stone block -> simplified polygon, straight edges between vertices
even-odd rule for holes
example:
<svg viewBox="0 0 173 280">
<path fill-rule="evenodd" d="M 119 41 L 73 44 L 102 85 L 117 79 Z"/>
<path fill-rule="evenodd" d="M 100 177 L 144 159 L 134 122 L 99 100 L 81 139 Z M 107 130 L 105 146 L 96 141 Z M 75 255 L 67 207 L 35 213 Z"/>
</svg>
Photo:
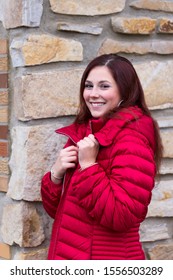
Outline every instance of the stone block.
<svg viewBox="0 0 173 280">
<path fill-rule="evenodd" d="M 161 222 L 159 219 L 150 219 L 148 218 L 144 220 L 140 227 L 140 238 L 141 242 L 152 242 L 160 240 L 163 240 L 171 238 L 171 234 L 168 229 L 168 227 L 166 223 L 162 218 Z"/>
<path fill-rule="evenodd" d="M 27 39 L 19 40 L 14 39 L 11 44 L 10 50 L 12 61 L 14 67 L 38 65 L 48 63 L 62 61 L 81 61 L 83 58 L 83 48 L 81 43 L 75 40 L 70 39 L 66 39 L 54 36 L 42 34 L 43 35 L 30 35 Z"/>
<path fill-rule="evenodd" d="M 23 26 L 32 27 L 38 27 L 40 24 L 41 19 L 43 10 L 43 0 L 12 0 L 14 1 L 9 0 L 3 1 L 5 0 L 0 0 L 0 10 L 1 20 L 3 24 L 3 26 L 7 29 L 19 27 Z"/>
<path fill-rule="evenodd" d="M 28 203 L 24 202 L 19 202 L 21 203 L 9 204 L 3 207 L 2 224 L 1 229 L 3 241 L 7 244 L 10 245 L 17 244 L 21 247 L 36 247 L 41 244 L 42 244 L 45 238 L 42 221 L 34 206 Z"/>
<path fill-rule="evenodd" d="M 158 22 L 158 33 L 167 33 L 172 34 L 173 32 L 173 20 L 171 19 L 165 18 L 161 18 L 163 19 L 159 19 Z"/>
<path fill-rule="evenodd" d="M 14 260 L 47 260 L 48 248 L 45 248 L 41 249 L 33 250 L 29 252 L 17 252 L 14 257 Z"/>
<path fill-rule="evenodd" d="M 158 244 L 154 245 L 151 249 L 149 249 L 148 253 L 151 260 L 173 260 L 173 244 L 172 242 L 167 244 L 163 243 Z"/>
<path fill-rule="evenodd" d="M 63 31 L 75 32 L 82 33 L 90 34 L 95 35 L 99 35 L 101 34 L 103 29 L 99 23 L 80 24 L 69 22 L 58 22 L 57 27 L 58 30 Z"/>
<path fill-rule="evenodd" d="M 132 7 L 138 9 L 146 9 L 156 11 L 173 12 L 173 5 L 172 1 L 167 1 L 161 0 L 163 1 L 159 0 L 160 1 L 156 0 L 148 0 L 150 1 L 143 0 L 139 0 L 137 1 L 132 1 L 134 2 L 130 3 L 130 7 Z"/>
<path fill-rule="evenodd" d="M 105 39 L 100 48 L 98 54 L 111 53 L 119 53 L 138 54 L 143 55 L 152 53 L 153 54 L 160 54 L 164 55 L 173 54 L 173 42 L 169 40 L 153 40 L 140 42 L 139 40 L 125 41 L 116 40 L 110 39 Z"/>
<path fill-rule="evenodd" d="M 79 94 L 79 90 L 80 82 L 83 71 L 83 69 L 78 69 L 73 68 L 69 69 L 63 69 L 55 71 L 44 72 L 34 73 L 23 76 L 16 78 L 14 82 L 15 96 L 16 101 L 14 105 L 17 118 L 21 120 L 26 120 L 46 118 L 52 117 L 73 115 L 77 113 Z"/>
<path fill-rule="evenodd" d="M 173 129 L 171 128 L 167 129 L 162 130 L 161 135 L 163 143 L 164 149 L 164 157 L 167 158 L 173 158 Z"/>
<path fill-rule="evenodd" d="M 138 34 L 143 35 L 150 34 L 155 31 L 156 27 L 156 24 L 157 20 L 145 17 L 134 18 L 122 17 L 112 17 L 111 22 L 113 30 L 113 31 L 121 33 L 134 34 Z"/>
<path fill-rule="evenodd" d="M 9 187 L 7 195 L 16 200 L 39 201 L 41 200 L 40 192 L 41 180 L 44 174 L 50 170 L 57 156 L 59 149 L 63 147 L 64 144 L 67 139 L 62 136 L 55 133 L 55 129 L 64 125 L 67 121 L 63 123 L 57 123 L 37 126 L 18 126 L 13 128 L 12 133 L 12 153 L 9 165 L 11 170 L 11 175 L 9 183 Z"/>
<path fill-rule="evenodd" d="M 117 1 L 111 0 L 104 1 L 102 0 L 98 0 L 94 1 L 90 0 L 84 0 L 80 1 L 76 0 L 65 0 L 67 1 L 59 0 L 49 0 L 50 2 L 52 11 L 56 13 L 72 15 L 86 15 L 88 16 L 103 15 L 121 12 L 124 9 L 126 0 L 115 0 Z"/>
</svg>

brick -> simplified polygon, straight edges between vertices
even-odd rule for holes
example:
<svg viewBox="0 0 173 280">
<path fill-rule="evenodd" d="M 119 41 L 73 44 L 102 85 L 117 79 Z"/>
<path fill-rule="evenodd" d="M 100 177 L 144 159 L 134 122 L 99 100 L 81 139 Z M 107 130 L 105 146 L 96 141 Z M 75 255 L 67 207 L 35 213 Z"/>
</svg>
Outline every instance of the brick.
<svg viewBox="0 0 173 280">
<path fill-rule="evenodd" d="M 8 142 L 1 142 L 0 140 L 0 156 L 3 157 L 8 157 Z"/>
<path fill-rule="evenodd" d="M 8 86 L 8 74 L 0 74 L 0 88 L 7 88 Z"/>
<path fill-rule="evenodd" d="M 0 125 L 0 139 L 4 139 L 4 140 L 8 138 L 8 126 L 6 125 Z"/>
<path fill-rule="evenodd" d="M 0 176 L 0 192 L 7 192 L 8 191 L 8 187 L 9 177 L 7 176 Z"/>
<path fill-rule="evenodd" d="M 8 58 L 6 57 L 0 57 L 0 71 L 5 72 L 9 71 L 8 70 Z"/>
<path fill-rule="evenodd" d="M 1 92 L 0 93 L 0 105 L 7 105 L 8 103 L 8 92 L 7 91 L 3 91 Z"/>
<path fill-rule="evenodd" d="M 0 173 L 4 173 L 2 174 L 7 175 L 9 174 L 8 162 L 8 158 L 0 158 Z"/>
<path fill-rule="evenodd" d="M 7 49 L 7 40 L 5 39 L 0 39 L 0 54 L 7 54 L 8 50 Z"/>
<path fill-rule="evenodd" d="M 2 106 L 4 107 L 0 107 L 0 122 L 4 122 L 7 123 L 8 121 L 8 106 Z"/>
<path fill-rule="evenodd" d="M 6 244 L 2 243 L 0 243 L 0 257 L 4 258 L 5 259 L 9 259 L 7 260 L 11 259 L 10 246 Z"/>
<path fill-rule="evenodd" d="M 158 33 L 168 33 L 172 34 L 173 32 L 173 20 L 167 19 L 162 18 L 162 19 L 159 20 Z"/>
</svg>

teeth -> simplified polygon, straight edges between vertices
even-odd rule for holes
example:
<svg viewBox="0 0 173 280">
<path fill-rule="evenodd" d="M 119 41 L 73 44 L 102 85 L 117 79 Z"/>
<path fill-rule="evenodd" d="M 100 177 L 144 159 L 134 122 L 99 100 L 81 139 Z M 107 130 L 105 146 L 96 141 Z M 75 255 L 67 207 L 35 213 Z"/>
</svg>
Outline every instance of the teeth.
<svg viewBox="0 0 173 280">
<path fill-rule="evenodd" d="M 92 106 L 95 107 L 103 106 L 105 103 L 91 103 Z"/>
</svg>

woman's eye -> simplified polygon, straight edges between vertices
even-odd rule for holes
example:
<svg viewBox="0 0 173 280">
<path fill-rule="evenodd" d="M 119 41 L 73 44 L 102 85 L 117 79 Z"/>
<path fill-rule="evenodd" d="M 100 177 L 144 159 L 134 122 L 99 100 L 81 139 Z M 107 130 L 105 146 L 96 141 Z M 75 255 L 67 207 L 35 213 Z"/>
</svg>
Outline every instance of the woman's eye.
<svg viewBox="0 0 173 280">
<path fill-rule="evenodd" d="M 91 84 L 85 84 L 85 88 L 88 89 L 94 88 L 93 87 L 93 85 Z"/>
<path fill-rule="evenodd" d="M 110 86 L 111 85 L 105 84 L 101 84 L 100 87 L 102 89 L 108 89 Z"/>
</svg>

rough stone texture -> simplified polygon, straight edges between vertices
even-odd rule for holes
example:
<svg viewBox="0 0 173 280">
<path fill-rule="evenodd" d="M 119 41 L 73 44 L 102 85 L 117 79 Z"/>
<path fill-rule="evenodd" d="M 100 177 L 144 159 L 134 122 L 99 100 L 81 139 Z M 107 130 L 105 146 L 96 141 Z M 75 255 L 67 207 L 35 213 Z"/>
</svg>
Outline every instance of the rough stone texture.
<svg viewBox="0 0 173 280">
<path fill-rule="evenodd" d="M 124 9 L 126 0 L 115 0 L 117 1 L 111 0 L 104 1 L 102 0 L 94 0 L 96 1 L 88 0 L 80 0 L 82 1 L 74 0 L 65 0 L 67 1 L 61 0 L 49 0 L 51 5 L 51 9 L 56 13 L 74 15 L 86 15 L 90 16 L 99 15 L 103 15 L 120 12 Z"/>
<path fill-rule="evenodd" d="M 154 61 L 142 63 L 134 64 L 134 66 L 138 74 L 142 84 L 145 94 L 147 104 L 150 108 L 151 109 L 158 109 L 169 108 L 173 107 L 173 94 L 172 89 L 173 85 L 173 81 L 172 77 L 173 73 L 173 62 L 170 60 L 164 62 Z"/>
<path fill-rule="evenodd" d="M 42 118 L 46 118 L 67 115 L 72 115 L 76 114 L 79 92 L 79 88 L 80 80 L 84 69 L 67 69 L 65 70 L 60 70 L 47 72 L 43 72 L 31 74 L 26 75 L 15 79 L 15 100 L 18 100 L 15 104 L 16 116 L 21 120 L 37 119 Z"/>
<path fill-rule="evenodd" d="M 141 42 L 133 40 L 134 41 L 119 41 L 111 39 L 106 39 L 102 44 L 99 50 L 98 54 L 111 53 L 109 52 L 116 53 L 121 53 L 119 52 L 132 54 L 133 53 L 144 55 L 149 53 L 162 54 L 166 55 L 167 54 L 173 54 L 173 42 L 167 40 L 161 41 L 162 40 L 157 40 Z"/>
<path fill-rule="evenodd" d="M 173 129 L 169 128 L 171 129 L 169 129 L 162 131 L 162 134 L 161 134 L 164 147 L 164 157 L 171 158 L 173 158 Z"/>
<path fill-rule="evenodd" d="M 165 18 L 161 18 L 163 19 L 159 19 L 158 22 L 158 33 L 167 33 L 165 34 L 169 33 L 173 33 L 173 20 Z"/>
<path fill-rule="evenodd" d="M 2 224 L 1 229 L 3 241 L 7 244 L 12 245 L 15 243 L 19 245 L 21 247 L 35 247 L 39 245 L 44 241 L 45 237 L 44 235 L 42 222 L 36 210 L 33 205 L 23 202 L 18 203 L 6 205 L 3 210 L 2 220 Z"/>
<path fill-rule="evenodd" d="M 162 175 L 171 174 L 172 174 L 173 170 L 173 160 L 171 159 L 172 160 L 168 159 L 164 159 L 163 158 L 160 172 Z"/>
<path fill-rule="evenodd" d="M 10 163 L 10 168 L 12 172 L 11 179 L 10 177 L 9 187 L 7 195 L 16 200 L 40 201 L 40 191 L 41 179 L 44 174 L 49 171 L 54 162 L 57 155 L 59 149 L 63 146 L 65 139 L 55 133 L 55 129 L 65 124 L 56 123 L 55 124 L 49 125 L 32 126 L 24 127 L 18 126 L 13 128 L 12 135 L 13 142 L 12 145 L 12 153 Z M 21 150 L 22 152 L 22 158 L 21 155 Z"/>
<path fill-rule="evenodd" d="M 60 61 L 81 61 L 83 58 L 83 51 L 82 44 L 75 40 L 61 38 L 54 36 L 48 35 L 42 34 L 44 35 L 31 35 L 25 40 L 18 40 L 14 39 L 10 47 L 11 51 L 11 55 L 12 61 L 14 67 L 25 66 L 36 65 Z"/>
<path fill-rule="evenodd" d="M 118 17 L 112 17 L 111 22 L 113 30 L 116 32 L 131 34 L 141 34 L 147 35 L 145 34 L 150 34 L 155 31 L 156 25 L 157 20 L 145 17 L 136 18 Z"/>
<path fill-rule="evenodd" d="M 151 248 L 148 252 L 151 260 L 173 260 L 173 243 L 169 243 L 171 244 L 159 244 L 152 247 L 154 248 Z"/>
<path fill-rule="evenodd" d="M 162 179 L 158 185 L 157 184 L 153 190 L 153 193 L 151 203 L 150 203 L 147 216 L 150 217 L 173 217 L 173 206 L 172 208 L 173 202 L 173 181 L 171 180 L 163 181 Z"/>
<path fill-rule="evenodd" d="M 141 242 L 153 242 L 158 240 L 162 240 L 171 238 L 172 233 L 169 233 L 168 228 L 166 222 L 163 222 L 163 220 L 155 220 L 147 218 L 141 225 L 140 228 L 140 238 Z"/>
<path fill-rule="evenodd" d="M 40 249 L 34 250 L 30 252 L 21 253 L 19 252 L 15 254 L 14 259 L 15 260 L 46 260 L 47 258 L 48 248 L 42 248 L 44 249 Z"/>
<path fill-rule="evenodd" d="M 149 208 L 148 212 L 147 217 L 173 217 L 173 209 L 172 204 L 173 206 L 173 198 L 169 198 L 161 201 L 152 200 L 149 206 Z"/>
<path fill-rule="evenodd" d="M 173 12 L 173 3 L 172 1 L 156 0 L 138 0 L 140 1 L 135 1 L 130 4 L 130 6 L 138 9 L 145 9 L 158 11 Z"/>
<path fill-rule="evenodd" d="M 43 0 L 12 0 L 14 1 L 9 0 L 3 1 L 5 0 L 0 0 L 0 20 L 2 21 L 3 25 L 6 29 L 14 28 L 22 26 L 33 27 L 38 27 L 40 24 L 40 22 L 43 10 Z"/>
<path fill-rule="evenodd" d="M 99 35 L 101 34 L 103 29 L 99 23 L 79 24 L 74 23 L 70 22 L 58 22 L 57 27 L 58 30 L 62 31 L 66 31 L 82 33 L 86 33 L 95 35 Z"/>
</svg>

